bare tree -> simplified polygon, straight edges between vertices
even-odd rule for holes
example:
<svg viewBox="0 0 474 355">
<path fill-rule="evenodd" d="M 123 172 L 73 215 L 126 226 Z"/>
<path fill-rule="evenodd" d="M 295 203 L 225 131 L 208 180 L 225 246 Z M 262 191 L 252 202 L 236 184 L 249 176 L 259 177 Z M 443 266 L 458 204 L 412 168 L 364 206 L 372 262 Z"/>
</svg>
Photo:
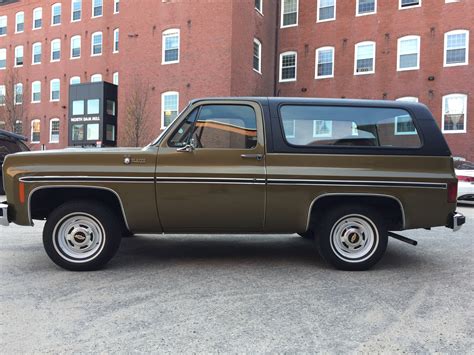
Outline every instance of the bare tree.
<svg viewBox="0 0 474 355">
<path fill-rule="evenodd" d="M 0 122 L 4 122 L 5 129 L 9 131 L 15 131 L 15 126 L 19 123 L 18 127 L 22 127 L 22 132 L 16 132 L 19 133 L 24 133 L 27 110 L 26 100 L 23 98 L 27 97 L 27 85 L 21 81 L 21 78 L 17 70 L 13 69 L 8 69 L 4 76 L 5 88 L 4 102 L 0 106 Z M 22 83 L 23 85 L 21 94 L 15 94 L 16 85 Z"/>
<path fill-rule="evenodd" d="M 136 78 L 133 83 L 131 90 L 128 93 L 128 97 L 126 103 L 126 119 L 123 131 L 122 140 L 125 145 L 137 147 L 149 143 L 151 136 L 149 120 L 149 104 L 151 87 L 148 81 L 140 78 Z"/>
</svg>

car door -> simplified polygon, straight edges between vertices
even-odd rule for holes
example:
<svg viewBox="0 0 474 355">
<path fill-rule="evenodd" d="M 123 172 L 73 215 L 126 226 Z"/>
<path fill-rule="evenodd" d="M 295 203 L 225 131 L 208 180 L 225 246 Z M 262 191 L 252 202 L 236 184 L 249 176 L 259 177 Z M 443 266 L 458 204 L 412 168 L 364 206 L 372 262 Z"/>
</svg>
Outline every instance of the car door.
<svg viewBox="0 0 474 355">
<path fill-rule="evenodd" d="M 247 101 L 231 101 L 217 100 L 202 102 L 191 106 L 184 117 L 171 128 L 168 135 L 161 141 L 157 157 L 156 180 L 156 196 L 159 216 L 165 232 L 258 232 L 263 229 L 265 204 L 265 161 L 262 111 L 258 103 Z"/>
</svg>

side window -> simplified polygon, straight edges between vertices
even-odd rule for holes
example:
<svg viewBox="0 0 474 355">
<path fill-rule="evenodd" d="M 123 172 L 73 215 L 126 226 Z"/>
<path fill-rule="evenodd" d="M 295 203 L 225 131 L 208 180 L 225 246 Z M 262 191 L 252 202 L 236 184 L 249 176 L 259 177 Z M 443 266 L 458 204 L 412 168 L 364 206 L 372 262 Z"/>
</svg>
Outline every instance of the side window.
<svg viewBox="0 0 474 355">
<path fill-rule="evenodd" d="M 394 108 L 360 107 L 314 106 L 304 105 L 287 105 L 280 108 L 280 112 L 284 134 L 288 143 L 298 146 L 354 146 L 358 147 L 369 146 L 409 148 L 416 148 L 421 146 L 421 141 L 411 116 L 408 112 L 402 109 Z"/>
<path fill-rule="evenodd" d="M 205 105 L 200 108 L 198 113 L 195 109 L 181 125 L 169 142 L 169 146 L 182 146 L 191 141 L 196 148 L 223 149 L 251 149 L 256 147 L 257 143 L 256 114 L 252 107 L 244 105 Z"/>
</svg>

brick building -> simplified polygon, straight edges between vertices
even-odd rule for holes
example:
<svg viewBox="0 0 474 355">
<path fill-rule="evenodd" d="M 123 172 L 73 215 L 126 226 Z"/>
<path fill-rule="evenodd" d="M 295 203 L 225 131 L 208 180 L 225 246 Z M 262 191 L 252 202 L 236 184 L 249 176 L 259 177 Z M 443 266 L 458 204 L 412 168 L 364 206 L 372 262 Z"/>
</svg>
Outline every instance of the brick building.
<svg viewBox="0 0 474 355">
<path fill-rule="evenodd" d="M 145 0 L 136 1 L 102 0 L 0 0 L 0 103 L 0 119 L 8 128 L 20 130 L 32 140 L 33 149 L 63 147 L 67 145 L 68 88 L 70 83 L 103 80 L 119 84 L 118 113 L 120 143 L 127 143 L 130 111 L 134 98 L 145 108 L 148 124 L 142 135 L 143 142 L 158 134 L 192 98 L 204 96 L 298 96 L 417 100 L 429 106 L 443 131 L 454 154 L 474 160 L 474 99 L 472 30 L 474 26 L 474 2 L 469 0 L 278 0 L 217 0 L 213 1 Z M 13 104 L 22 95 L 22 104 Z M 3 113 L 10 107 L 10 115 Z"/>
</svg>

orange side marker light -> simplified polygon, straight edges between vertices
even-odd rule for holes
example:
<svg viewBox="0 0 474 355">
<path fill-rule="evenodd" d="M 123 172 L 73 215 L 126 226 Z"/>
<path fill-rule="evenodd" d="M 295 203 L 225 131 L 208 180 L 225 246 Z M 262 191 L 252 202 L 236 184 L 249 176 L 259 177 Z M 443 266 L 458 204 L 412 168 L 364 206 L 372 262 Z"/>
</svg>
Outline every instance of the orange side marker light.
<svg viewBox="0 0 474 355">
<path fill-rule="evenodd" d="M 21 204 L 25 203 L 25 186 L 23 182 L 20 182 L 19 185 L 19 198 Z"/>
</svg>

